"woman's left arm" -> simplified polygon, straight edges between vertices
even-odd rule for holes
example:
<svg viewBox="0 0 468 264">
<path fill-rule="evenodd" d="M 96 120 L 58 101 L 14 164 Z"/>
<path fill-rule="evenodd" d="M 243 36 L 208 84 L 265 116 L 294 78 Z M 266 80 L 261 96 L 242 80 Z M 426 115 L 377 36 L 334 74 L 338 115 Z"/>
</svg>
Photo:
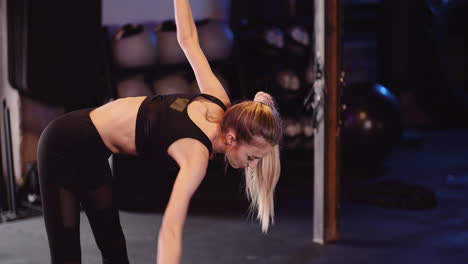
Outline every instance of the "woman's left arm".
<svg viewBox="0 0 468 264">
<path fill-rule="evenodd" d="M 198 35 L 191 10 L 188 0 L 174 0 L 175 19 L 177 26 L 177 38 L 180 43 L 186 40 L 193 40 L 198 42 Z"/>
<path fill-rule="evenodd" d="M 218 78 L 213 73 L 208 61 L 201 48 L 198 39 L 198 35 L 188 0 L 174 0 L 175 18 L 177 30 L 177 36 L 178 42 L 187 58 L 194 72 L 200 91 L 218 97 L 226 105 L 230 105 L 230 101 L 228 96 Z"/>
</svg>

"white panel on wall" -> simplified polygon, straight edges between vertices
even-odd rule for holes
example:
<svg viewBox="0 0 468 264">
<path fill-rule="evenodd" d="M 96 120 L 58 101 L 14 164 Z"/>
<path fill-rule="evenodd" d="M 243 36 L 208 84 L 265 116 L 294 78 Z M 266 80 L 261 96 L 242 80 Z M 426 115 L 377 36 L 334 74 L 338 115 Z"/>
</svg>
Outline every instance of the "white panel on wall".
<svg viewBox="0 0 468 264">
<path fill-rule="evenodd" d="M 8 59 L 7 55 L 8 51 L 7 28 L 7 19 L 6 0 L 0 0 L 0 131 L 3 131 L 3 120 L 2 116 L 3 100 L 6 100 L 10 113 L 10 123 L 12 139 L 13 164 L 15 172 L 15 177 L 17 180 L 21 178 L 21 165 L 20 144 L 21 140 L 20 125 L 20 110 L 19 95 L 18 91 L 12 88 L 8 79 Z M 3 132 L 0 132 L 1 137 L 0 150 L 2 153 L 2 162 L 6 162 L 5 144 Z M 3 175 L 6 175 L 6 164 L 2 164 Z"/>
<path fill-rule="evenodd" d="M 103 25 L 118 25 L 128 23 L 136 23 L 148 21 L 163 21 L 169 19 L 173 19 L 174 15 L 173 4 L 172 0 L 103 0 Z M 230 0 L 190 0 L 190 3 L 194 19 L 212 18 L 227 19 Z"/>
</svg>

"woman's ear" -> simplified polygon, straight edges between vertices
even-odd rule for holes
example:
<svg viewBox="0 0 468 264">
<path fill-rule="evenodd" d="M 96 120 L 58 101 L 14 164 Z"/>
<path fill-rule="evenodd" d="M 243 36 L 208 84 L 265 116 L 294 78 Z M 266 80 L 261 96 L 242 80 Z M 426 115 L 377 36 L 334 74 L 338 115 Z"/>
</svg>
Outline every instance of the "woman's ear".
<svg viewBox="0 0 468 264">
<path fill-rule="evenodd" d="M 236 136 L 234 131 L 230 129 L 229 129 L 225 136 L 225 143 L 228 145 L 233 145 L 236 141 Z"/>
</svg>

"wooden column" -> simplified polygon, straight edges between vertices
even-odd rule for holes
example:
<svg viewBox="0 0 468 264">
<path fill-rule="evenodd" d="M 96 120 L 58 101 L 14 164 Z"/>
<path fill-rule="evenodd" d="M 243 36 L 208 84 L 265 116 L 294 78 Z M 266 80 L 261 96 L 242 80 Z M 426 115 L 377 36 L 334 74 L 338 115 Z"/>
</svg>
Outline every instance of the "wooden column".
<svg viewBox="0 0 468 264">
<path fill-rule="evenodd" d="M 340 0 L 315 0 L 315 38 L 315 56 L 317 80 L 314 85 L 315 95 L 314 101 L 317 109 L 317 125 L 315 138 L 314 169 L 314 231 L 313 238 L 314 242 L 322 244 L 338 240 L 339 236 L 338 219 L 339 189 L 339 143 L 340 95 L 341 81 L 340 83 L 341 62 L 341 9 Z"/>
<path fill-rule="evenodd" d="M 342 41 L 341 36 L 342 32 L 341 17 L 341 0 L 327 0 L 325 6 L 325 23 L 326 31 L 325 44 L 326 48 L 325 53 L 325 81 L 327 89 L 325 96 L 326 103 L 325 106 L 325 130 L 327 131 L 325 139 L 326 181 L 325 185 L 326 191 L 326 215 L 325 242 L 337 241 L 339 237 L 338 219 L 339 191 L 339 144 L 340 140 L 339 133 L 339 124 L 341 108 L 340 96 L 341 94 L 341 84 L 340 80 L 341 68 L 341 53 Z"/>
</svg>

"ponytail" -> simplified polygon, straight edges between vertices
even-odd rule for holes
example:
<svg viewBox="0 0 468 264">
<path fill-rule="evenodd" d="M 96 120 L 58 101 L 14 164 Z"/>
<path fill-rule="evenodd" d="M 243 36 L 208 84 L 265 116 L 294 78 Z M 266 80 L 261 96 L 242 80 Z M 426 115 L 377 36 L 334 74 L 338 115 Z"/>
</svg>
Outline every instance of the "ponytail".
<svg viewBox="0 0 468 264">
<path fill-rule="evenodd" d="M 267 232 L 270 225 L 274 223 L 274 194 L 276 185 L 279 179 L 281 167 L 280 164 L 279 148 L 276 144 L 271 152 L 262 158 L 259 162 L 256 168 L 245 168 L 246 190 L 246 195 L 250 202 L 250 213 L 257 212 L 257 219 L 260 221 L 263 233 Z"/>
</svg>

